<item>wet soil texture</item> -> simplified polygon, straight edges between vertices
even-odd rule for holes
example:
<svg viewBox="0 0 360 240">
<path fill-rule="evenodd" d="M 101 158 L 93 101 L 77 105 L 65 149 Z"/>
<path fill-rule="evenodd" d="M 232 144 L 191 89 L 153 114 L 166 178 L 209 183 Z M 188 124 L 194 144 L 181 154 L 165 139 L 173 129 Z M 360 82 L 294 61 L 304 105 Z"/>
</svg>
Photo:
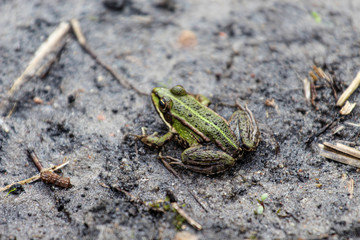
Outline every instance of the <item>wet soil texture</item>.
<svg viewBox="0 0 360 240">
<path fill-rule="evenodd" d="M 28 178 L 39 172 L 26 154 L 29 148 L 36 152 L 44 167 L 60 164 L 65 158 L 71 162 L 58 173 L 71 179 L 72 188 L 64 189 L 37 181 L 9 194 L 2 192 L 0 198 L 0 239 L 173 239 L 178 232 L 185 231 L 200 239 L 298 239 L 355 239 L 360 237 L 360 182 L 358 169 L 320 157 L 318 144 L 327 141 L 342 141 L 353 146 L 359 143 L 359 105 L 350 115 L 340 118 L 333 89 L 322 80 L 316 81 L 314 104 L 305 101 L 302 79 L 308 76 L 314 64 L 332 76 L 338 88 L 335 92 L 340 95 L 360 70 L 360 46 L 359 42 L 360 2 L 355 0 L 338 1 L 280 0 L 232 1 L 124 0 L 105 4 L 100 1 L 39 1 L 1 0 L 0 5 L 0 94 L 1 126 L 0 131 L 0 187 Z M 257 151 L 244 154 L 231 169 L 213 176 L 198 174 L 174 165 L 181 180 L 168 171 L 158 159 L 159 150 L 149 148 L 127 134 L 141 134 L 141 127 L 147 127 L 149 133 L 165 134 L 168 130 L 154 109 L 149 96 L 143 96 L 123 86 L 82 49 L 71 32 L 61 54 L 44 77 L 31 78 L 10 98 L 8 92 L 16 78 L 20 76 L 38 48 L 62 21 L 69 21 L 73 18 L 78 19 L 89 44 L 104 62 L 113 67 L 122 77 L 142 91 L 149 93 L 156 86 L 171 87 L 180 83 L 190 92 L 203 94 L 212 100 L 212 108 L 228 120 L 235 108 L 218 103 L 233 104 L 236 99 L 251 109 L 262 130 L 262 138 Z M 174 211 L 164 211 L 163 205 L 150 204 L 166 198 L 166 191 L 170 191 L 176 196 L 178 204 L 204 228 L 200 232 L 181 220 Z M 167 155 L 179 157 L 184 148 L 175 142 L 168 142 L 162 150 Z M 264 192 L 268 194 L 262 214 L 254 214 L 260 205 L 257 200 Z M 350 101 L 359 103 L 359 90 L 351 96 Z M 206 212 L 189 192 L 194 193 L 207 210 Z M 330 123 L 334 123 L 321 134 L 313 135 Z"/>
</svg>

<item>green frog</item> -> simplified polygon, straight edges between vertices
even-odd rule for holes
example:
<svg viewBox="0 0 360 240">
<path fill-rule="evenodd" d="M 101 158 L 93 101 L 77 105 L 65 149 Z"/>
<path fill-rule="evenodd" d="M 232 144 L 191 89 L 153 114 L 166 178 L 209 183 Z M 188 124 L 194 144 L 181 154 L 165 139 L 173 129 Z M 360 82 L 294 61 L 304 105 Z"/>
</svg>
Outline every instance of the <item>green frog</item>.
<svg viewBox="0 0 360 240">
<path fill-rule="evenodd" d="M 160 137 L 156 132 L 151 135 L 147 135 L 145 131 L 137 137 L 145 144 L 152 147 L 160 147 L 173 138 L 186 148 L 181 155 L 181 160 L 168 156 L 160 156 L 172 160 L 171 164 L 179 164 L 190 170 L 208 175 L 220 173 L 231 167 L 235 164 L 237 158 L 241 157 L 244 151 L 252 151 L 257 148 L 260 138 L 260 133 L 258 125 L 252 113 L 246 106 L 244 108 L 237 104 L 239 110 L 235 111 L 228 121 L 208 107 L 210 100 L 202 95 L 189 94 L 180 84 L 170 89 L 166 88 L 154 88 L 151 95 L 152 101 L 155 108 L 162 120 L 169 127 L 169 132 Z"/>
</svg>

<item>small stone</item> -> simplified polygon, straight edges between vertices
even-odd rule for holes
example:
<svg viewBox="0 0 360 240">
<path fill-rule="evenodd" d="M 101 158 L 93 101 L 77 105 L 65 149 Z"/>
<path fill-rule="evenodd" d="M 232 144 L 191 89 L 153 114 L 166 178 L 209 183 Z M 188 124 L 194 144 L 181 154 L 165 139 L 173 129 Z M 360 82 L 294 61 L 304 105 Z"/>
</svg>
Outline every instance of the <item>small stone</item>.
<svg viewBox="0 0 360 240">
<path fill-rule="evenodd" d="M 69 94 L 71 95 L 68 95 L 68 103 L 70 104 L 74 102 L 75 102 L 76 99 L 74 95 L 73 94 Z"/>
<path fill-rule="evenodd" d="M 34 103 L 39 104 L 43 104 L 43 100 L 39 97 L 34 97 L 33 99 Z"/>
<path fill-rule="evenodd" d="M 103 0 L 103 4 L 108 8 L 114 10 L 122 10 L 127 1 L 125 0 Z"/>
<path fill-rule="evenodd" d="M 198 236 L 195 235 L 185 231 L 181 231 L 183 232 L 178 232 L 173 239 L 174 240 L 197 240 L 199 239 Z"/>
<path fill-rule="evenodd" d="M 195 33 L 189 30 L 184 30 L 180 35 L 178 41 L 180 43 L 181 47 L 188 48 L 190 48 L 196 46 L 197 42 L 197 37 Z"/>
</svg>

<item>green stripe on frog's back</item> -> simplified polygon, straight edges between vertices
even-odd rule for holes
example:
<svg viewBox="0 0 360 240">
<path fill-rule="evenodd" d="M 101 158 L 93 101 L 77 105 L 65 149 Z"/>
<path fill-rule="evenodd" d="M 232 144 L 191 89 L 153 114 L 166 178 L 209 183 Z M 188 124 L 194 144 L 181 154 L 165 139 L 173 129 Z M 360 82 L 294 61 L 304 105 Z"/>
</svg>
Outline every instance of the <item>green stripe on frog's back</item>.
<svg viewBox="0 0 360 240">
<path fill-rule="evenodd" d="M 173 100 L 173 105 L 171 111 L 172 115 L 180 121 L 184 123 L 185 126 L 190 125 L 192 130 L 201 136 L 205 135 L 208 139 L 203 137 L 205 141 L 211 140 L 217 144 L 223 149 L 228 152 L 232 153 L 238 150 L 238 146 L 237 141 L 230 128 L 224 119 L 216 113 L 209 108 L 206 107 L 200 103 L 193 97 L 189 95 L 182 96 L 178 96 L 174 97 L 171 93 L 165 93 L 167 97 Z"/>
</svg>

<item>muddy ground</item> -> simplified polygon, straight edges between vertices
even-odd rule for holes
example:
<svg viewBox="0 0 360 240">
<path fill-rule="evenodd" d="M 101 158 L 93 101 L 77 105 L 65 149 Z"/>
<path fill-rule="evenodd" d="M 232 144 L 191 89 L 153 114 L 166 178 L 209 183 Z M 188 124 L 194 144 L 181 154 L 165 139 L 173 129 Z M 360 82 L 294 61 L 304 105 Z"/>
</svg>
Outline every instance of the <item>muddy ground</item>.
<svg viewBox="0 0 360 240">
<path fill-rule="evenodd" d="M 359 123 L 360 106 L 349 115 L 338 120 L 309 144 L 304 143 L 315 133 L 339 117 L 333 90 L 320 80 L 314 107 L 305 101 L 302 82 L 314 63 L 333 76 L 340 89 L 336 91 L 340 94 L 349 84 L 360 69 L 360 46 L 359 42 L 360 2 L 355 0 L 337 1 L 282 0 L 224 1 L 163 1 L 127 0 L 119 11 L 105 7 L 101 1 L 17 1 L 1 0 L 0 5 L 0 102 L 1 118 L 10 129 L 0 128 L 0 187 L 32 176 L 39 173 L 25 152 L 28 148 L 34 149 L 45 167 L 61 163 L 65 157 L 71 162 L 60 173 L 72 180 L 73 188 L 67 189 L 51 186 L 39 181 L 28 185 L 18 194 L 3 192 L 0 199 L 0 239 L 172 239 L 178 231 L 186 231 L 202 239 L 355 239 L 360 238 L 360 203 L 359 172 L 356 168 L 319 157 L 318 142 L 338 140 L 359 145 L 359 128 L 348 123 Z M 121 76 L 141 90 L 149 93 L 153 87 L 183 85 L 189 92 L 206 94 L 215 103 L 233 104 L 235 99 L 247 104 L 261 125 L 263 138 L 256 152 L 248 153 L 226 172 L 213 176 L 207 176 L 175 167 L 183 182 L 171 174 L 157 158 L 159 152 L 129 138 L 124 138 L 127 134 L 141 134 L 141 127 L 147 127 L 149 132 L 165 133 L 167 129 L 155 112 L 149 98 L 124 87 L 82 50 L 72 34 L 59 59 L 44 78 L 36 77 L 28 81 L 10 98 L 8 92 L 14 81 L 26 67 L 36 50 L 62 21 L 68 21 L 73 18 L 78 19 L 90 45 L 103 60 L 119 72 Z M 149 208 L 149 204 L 165 198 L 168 189 L 176 196 L 178 202 L 189 215 L 204 227 L 200 232 L 186 223 L 176 222 L 178 216 L 172 211 L 159 212 Z M 186 47 L 178 38 L 184 30 L 191 30 L 196 36 L 196 43 Z M 163 150 L 167 155 L 179 157 L 183 148 L 175 143 L 168 143 Z M 259 205 L 257 201 L 263 193 L 268 193 L 263 215 L 253 214 Z M 219 105 L 216 110 L 227 119 L 235 109 Z M 349 100 L 359 103 L 360 95 L 358 90 Z M 206 208 L 207 213 L 187 190 L 194 193 Z M 265 102 L 272 99 L 278 107 L 267 106 Z M 344 129 L 333 135 L 333 131 L 342 124 Z M 35 96 L 44 102 L 34 101 Z M 353 192 L 350 186 L 354 180 Z"/>
</svg>

